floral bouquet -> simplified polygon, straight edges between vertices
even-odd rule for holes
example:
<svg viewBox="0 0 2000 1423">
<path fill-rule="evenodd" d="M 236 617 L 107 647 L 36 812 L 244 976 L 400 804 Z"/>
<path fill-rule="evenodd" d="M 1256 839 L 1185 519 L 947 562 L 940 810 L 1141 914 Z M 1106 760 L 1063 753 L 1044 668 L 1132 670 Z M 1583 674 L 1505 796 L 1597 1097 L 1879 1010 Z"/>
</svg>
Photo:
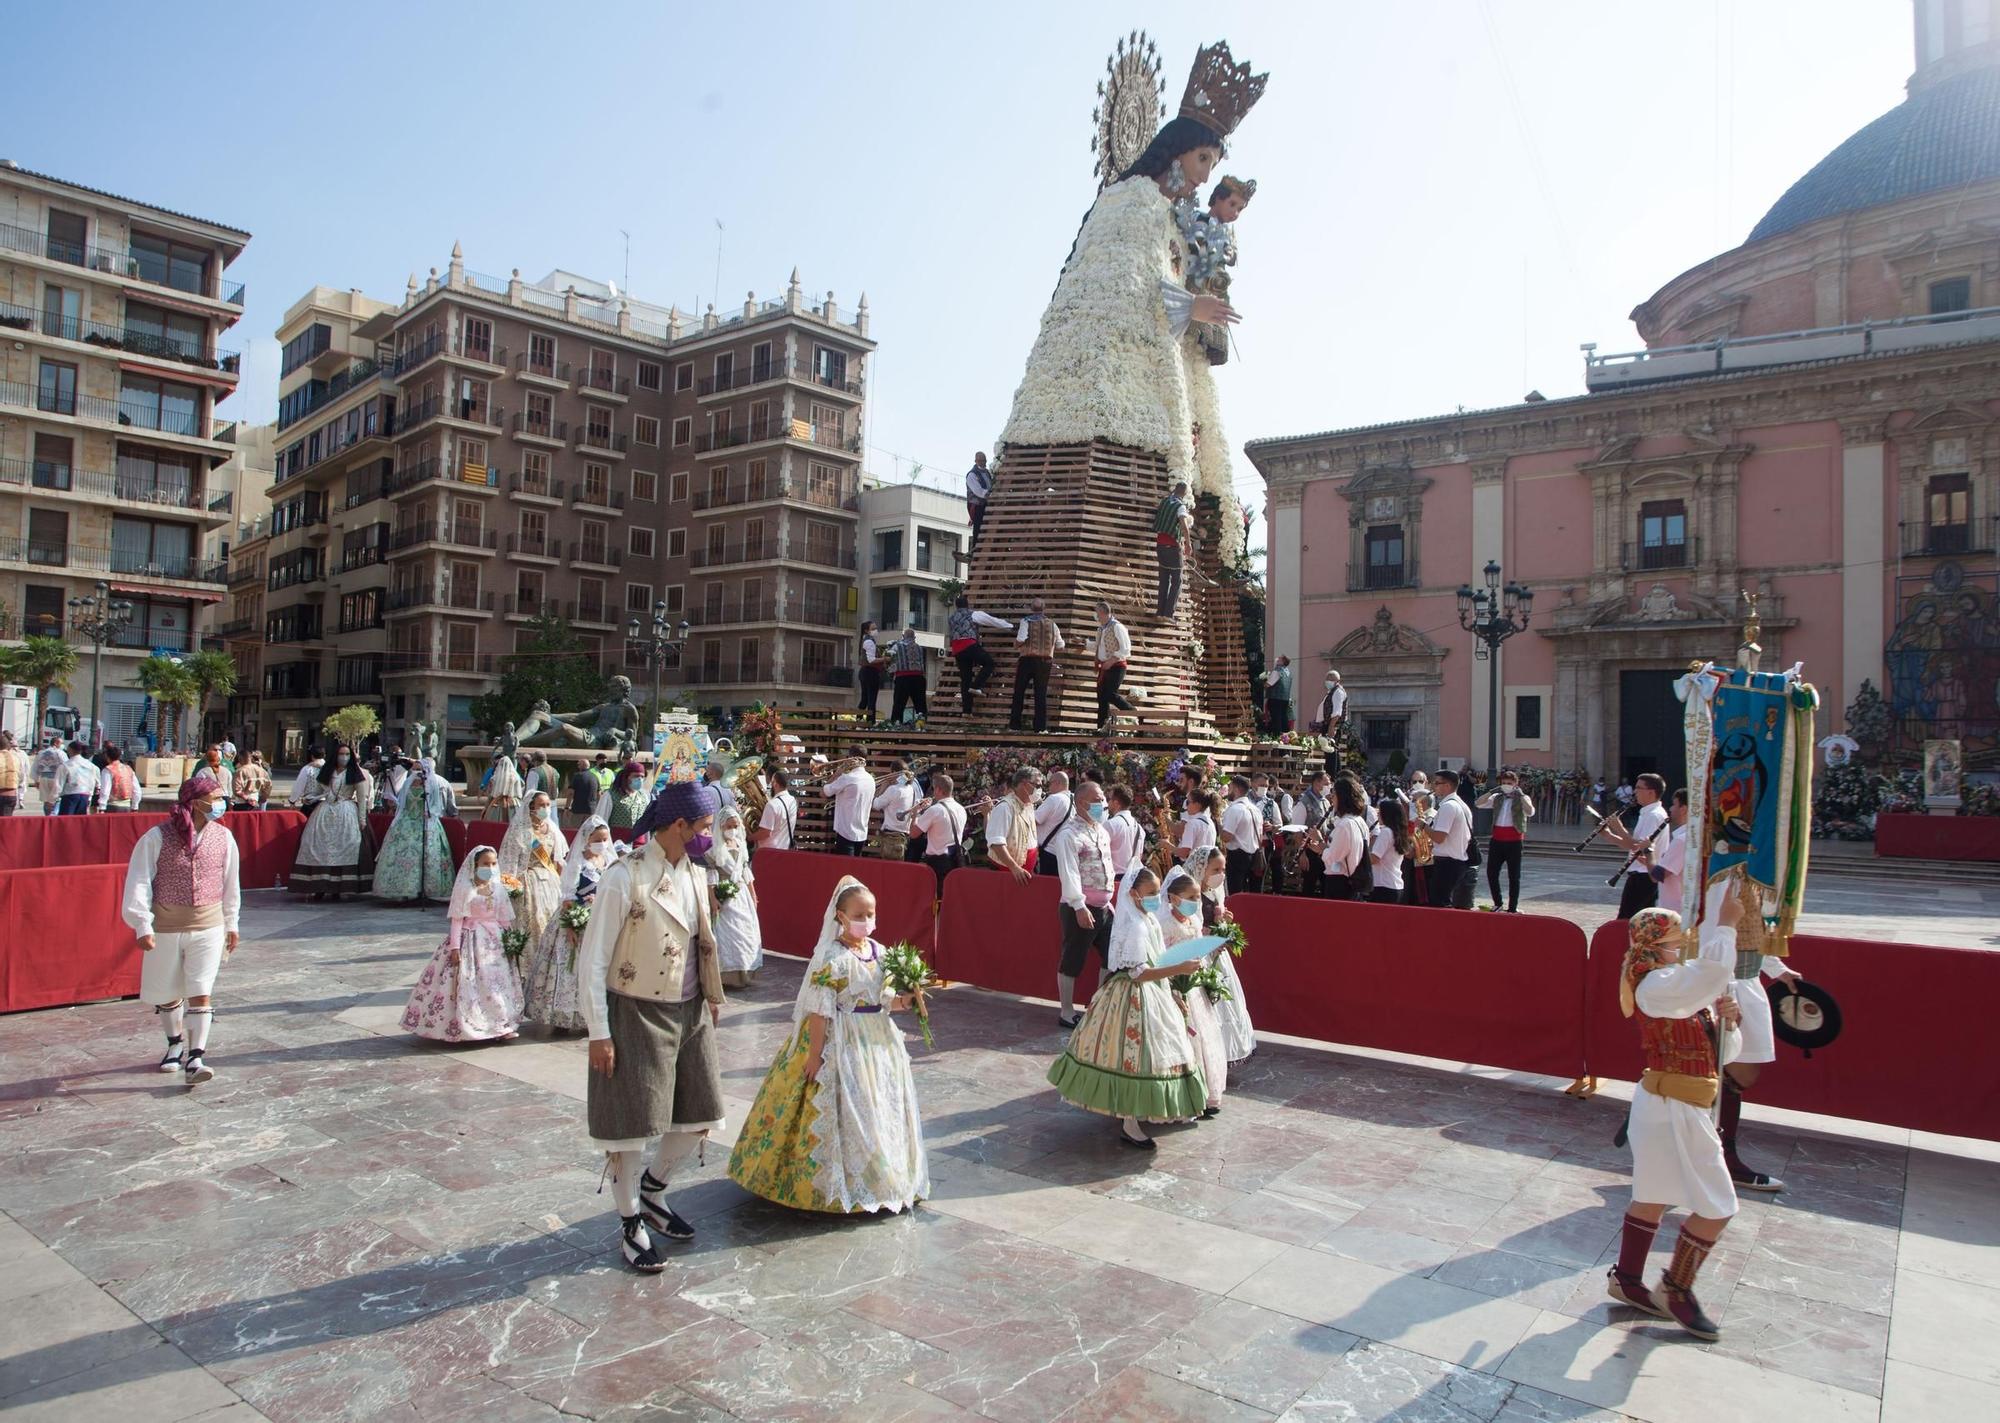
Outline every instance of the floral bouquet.
<svg viewBox="0 0 2000 1423">
<path fill-rule="evenodd" d="M 527 946 L 528 935 L 526 930 L 521 928 L 509 928 L 502 931 L 501 944 L 503 954 L 511 964 L 518 964 Z"/>
<path fill-rule="evenodd" d="M 741 891 L 741 885 L 732 880 L 723 879 L 717 881 L 712 888 L 718 904 L 725 905 L 734 899 Z"/>
<path fill-rule="evenodd" d="M 591 906 L 588 901 L 573 901 L 563 906 L 556 917 L 563 927 L 569 940 L 568 965 L 570 971 L 574 970 L 582 932 L 590 920 Z"/>
<path fill-rule="evenodd" d="M 1223 1001 L 1232 997 L 1225 981 L 1217 968 L 1210 963 L 1188 973 L 1174 976 L 1170 981 L 1172 988 L 1178 993 L 1184 996 L 1195 989 L 1205 990 L 1213 1001 Z"/>
<path fill-rule="evenodd" d="M 1241 958 L 1247 947 L 1247 938 L 1239 922 L 1232 918 L 1219 923 L 1215 928 L 1217 933 L 1227 941 L 1225 945 L 1232 957 Z"/>
<path fill-rule="evenodd" d="M 525 888 L 523 881 L 514 875 L 502 873 L 497 877 L 509 896 L 517 908 L 524 896 Z"/>
<path fill-rule="evenodd" d="M 924 989 L 942 984 L 928 963 L 914 946 L 905 941 L 883 950 L 882 961 L 885 982 L 897 994 L 911 996 L 926 1047 L 934 1047 Z"/>
</svg>

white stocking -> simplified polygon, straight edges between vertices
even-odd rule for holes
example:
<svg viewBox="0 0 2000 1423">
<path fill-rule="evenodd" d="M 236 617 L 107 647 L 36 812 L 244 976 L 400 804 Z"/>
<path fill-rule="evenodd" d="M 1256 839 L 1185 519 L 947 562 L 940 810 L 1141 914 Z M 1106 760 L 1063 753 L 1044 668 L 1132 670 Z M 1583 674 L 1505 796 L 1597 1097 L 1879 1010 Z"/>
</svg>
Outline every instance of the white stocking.
<svg viewBox="0 0 2000 1423">
<path fill-rule="evenodd" d="M 694 1151 L 702 1138 L 699 1132 L 669 1132 L 662 1136 L 657 1147 L 650 1172 L 663 1186 L 670 1181 L 672 1170 Z"/>
<path fill-rule="evenodd" d="M 1058 974 L 1060 1015 L 1065 1019 L 1074 1017 L 1074 1000 L 1076 976 Z"/>
<path fill-rule="evenodd" d="M 169 1008 L 156 1008 L 156 1013 L 165 1019 L 165 1032 L 169 1042 L 177 1042 L 182 1038 L 184 1030 L 185 1006 L 184 1001 L 177 1001 Z"/>
<path fill-rule="evenodd" d="M 212 1007 L 191 1008 L 186 1011 L 186 1024 L 189 1052 L 200 1053 L 204 1051 L 212 1021 L 213 1011 Z"/>
<path fill-rule="evenodd" d="M 610 1181 L 616 1207 L 621 1217 L 629 1218 L 639 1214 L 639 1184 L 641 1169 L 641 1152 L 627 1150 L 608 1153 Z"/>
</svg>

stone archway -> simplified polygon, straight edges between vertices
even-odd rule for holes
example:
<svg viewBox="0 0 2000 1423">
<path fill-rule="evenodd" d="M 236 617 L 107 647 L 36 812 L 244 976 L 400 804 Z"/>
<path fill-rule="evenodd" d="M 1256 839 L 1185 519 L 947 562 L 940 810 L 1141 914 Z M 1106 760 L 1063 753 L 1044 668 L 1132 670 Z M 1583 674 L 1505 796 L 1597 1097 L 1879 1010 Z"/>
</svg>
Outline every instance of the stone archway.
<svg viewBox="0 0 2000 1423">
<path fill-rule="evenodd" d="M 1442 662 L 1449 652 L 1417 629 L 1396 622 L 1388 606 L 1379 606 L 1370 625 L 1354 629 L 1324 654 L 1339 672 L 1348 693 L 1347 716 L 1365 742 L 1369 719 L 1402 720 L 1406 725 L 1405 752 L 1409 766 L 1429 768 L 1437 764 L 1440 741 Z M 1370 755 L 1371 769 L 1378 769 L 1388 754 Z"/>
</svg>

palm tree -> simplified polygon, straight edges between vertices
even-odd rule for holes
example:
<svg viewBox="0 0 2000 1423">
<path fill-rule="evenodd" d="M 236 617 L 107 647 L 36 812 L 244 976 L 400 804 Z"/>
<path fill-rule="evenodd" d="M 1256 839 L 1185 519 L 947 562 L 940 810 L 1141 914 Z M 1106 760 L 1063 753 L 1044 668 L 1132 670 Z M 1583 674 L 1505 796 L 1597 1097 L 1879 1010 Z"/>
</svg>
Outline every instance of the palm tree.
<svg viewBox="0 0 2000 1423">
<path fill-rule="evenodd" d="M 38 707 L 46 708 L 52 688 L 69 692 L 71 678 L 78 670 L 79 658 L 75 648 L 60 638 L 47 636 L 29 636 L 18 646 L 0 649 L 0 671 L 6 681 L 36 688 L 38 693 Z"/>
<path fill-rule="evenodd" d="M 217 695 L 227 698 L 236 691 L 237 679 L 234 661 L 227 653 L 214 649 L 190 653 L 182 662 L 194 682 L 197 696 L 196 706 L 200 714 L 205 716 L 210 700 Z"/>
<path fill-rule="evenodd" d="M 161 750 L 164 754 L 178 746 L 180 715 L 183 708 L 194 704 L 198 695 L 195 680 L 184 661 L 180 658 L 155 654 L 140 664 L 135 679 L 140 688 L 154 700 L 159 709 L 161 732 Z"/>
</svg>

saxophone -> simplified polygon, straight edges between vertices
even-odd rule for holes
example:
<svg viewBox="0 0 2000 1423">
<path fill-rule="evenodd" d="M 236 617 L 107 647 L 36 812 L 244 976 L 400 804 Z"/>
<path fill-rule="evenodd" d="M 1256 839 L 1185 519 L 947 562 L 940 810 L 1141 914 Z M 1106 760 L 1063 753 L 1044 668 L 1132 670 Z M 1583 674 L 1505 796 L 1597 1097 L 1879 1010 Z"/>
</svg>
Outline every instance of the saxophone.
<svg viewBox="0 0 2000 1423">
<path fill-rule="evenodd" d="M 1173 813 L 1171 799 L 1160 795 L 1157 790 L 1153 792 L 1155 803 L 1154 815 L 1156 835 L 1154 846 L 1146 857 L 1147 866 L 1163 883 L 1175 864 L 1174 853 L 1179 837 L 1179 823 Z"/>
<path fill-rule="evenodd" d="M 1411 805 L 1409 830 L 1413 844 L 1411 858 L 1413 864 L 1420 867 L 1427 867 L 1433 863 L 1433 845 L 1429 827 L 1432 814 L 1429 794 L 1421 792 L 1411 798 Z"/>
</svg>

